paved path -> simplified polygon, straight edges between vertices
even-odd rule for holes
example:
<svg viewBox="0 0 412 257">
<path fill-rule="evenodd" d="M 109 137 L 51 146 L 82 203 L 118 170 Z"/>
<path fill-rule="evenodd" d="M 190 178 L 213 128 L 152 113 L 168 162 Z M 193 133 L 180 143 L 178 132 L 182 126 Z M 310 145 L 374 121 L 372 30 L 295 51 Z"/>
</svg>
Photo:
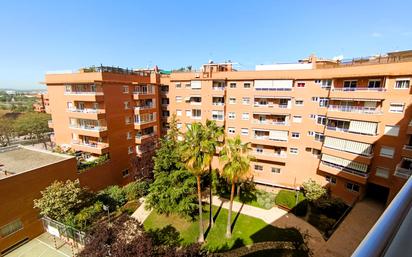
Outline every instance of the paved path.
<svg viewBox="0 0 412 257">
<path fill-rule="evenodd" d="M 243 214 L 257 218 L 261 219 L 267 223 L 277 227 L 284 228 L 295 227 L 303 233 L 307 233 L 309 236 L 308 243 L 308 247 L 313 250 L 321 248 L 325 245 L 325 241 L 319 231 L 307 222 L 284 210 L 274 207 L 269 210 L 264 209 L 244 204 L 234 201 L 233 204 L 233 211 L 238 212 L 240 211 Z M 219 206 L 222 204 L 222 208 L 229 209 L 229 201 L 225 199 L 214 196 L 212 200 L 214 205 Z"/>
<path fill-rule="evenodd" d="M 138 208 L 131 216 L 136 219 L 141 223 L 143 223 L 150 214 L 152 211 L 153 210 L 149 210 L 149 211 L 145 209 L 145 200 L 146 199 L 142 198 L 138 200 L 140 200 L 141 204 Z"/>
<path fill-rule="evenodd" d="M 384 206 L 383 205 L 372 200 L 365 199 L 357 203 L 323 247 L 313 252 L 315 257 L 350 257 L 354 251 L 378 219 L 384 210 Z"/>
</svg>

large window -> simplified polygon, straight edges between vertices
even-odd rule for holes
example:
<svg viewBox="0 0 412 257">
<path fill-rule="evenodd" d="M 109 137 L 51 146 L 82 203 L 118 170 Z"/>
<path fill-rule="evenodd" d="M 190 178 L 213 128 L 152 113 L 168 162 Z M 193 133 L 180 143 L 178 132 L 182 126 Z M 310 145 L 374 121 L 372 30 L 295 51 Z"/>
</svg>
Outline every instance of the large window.
<svg viewBox="0 0 412 257">
<path fill-rule="evenodd" d="M 395 84 L 395 88 L 398 89 L 408 89 L 410 86 L 410 81 L 409 79 L 405 80 L 407 79 L 402 80 L 401 78 L 401 80 L 397 80 Z"/>
<path fill-rule="evenodd" d="M 369 80 L 368 84 L 368 88 L 380 88 L 381 86 L 381 81 L 379 80 Z"/>
<path fill-rule="evenodd" d="M 403 113 L 404 109 L 404 103 L 391 103 L 390 105 L 389 112 L 396 113 Z"/>
<path fill-rule="evenodd" d="M 356 88 L 357 86 L 357 81 L 355 80 L 346 80 L 348 81 L 344 81 L 343 86 L 346 89 L 352 88 Z"/>
<path fill-rule="evenodd" d="M 223 111 L 215 110 L 213 111 L 212 112 L 212 119 L 215 120 L 220 120 L 218 121 L 224 120 L 224 113 Z"/>
<path fill-rule="evenodd" d="M 258 164 L 254 165 L 254 170 L 259 172 L 263 171 L 263 166 L 261 165 L 256 165 Z"/>
<path fill-rule="evenodd" d="M 201 110 L 199 109 L 193 109 L 192 112 L 192 118 L 196 119 L 200 119 L 201 117 Z"/>
<path fill-rule="evenodd" d="M 346 187 L 349 191 L 358 192 L 360 191 L 360 186 L 358 184 L 350 183 L 348 183 L 350 182 L 346 183 Z"/>
<path fill-rule="evenodd" d="M 396 150 L 392 147 L 382 146 L 380 152 L 380 156 L 389 158 L 393 158 L 395 151 Z"/>
</svg>

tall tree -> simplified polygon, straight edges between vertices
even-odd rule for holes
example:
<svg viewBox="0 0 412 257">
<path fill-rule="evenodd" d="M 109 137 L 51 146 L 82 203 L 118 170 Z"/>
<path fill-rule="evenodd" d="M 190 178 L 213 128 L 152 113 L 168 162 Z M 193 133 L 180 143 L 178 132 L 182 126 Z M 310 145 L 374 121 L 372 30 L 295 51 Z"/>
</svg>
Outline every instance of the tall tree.
<svg viewBox="0 0 412 257">
<path fill-rule="evenodd" d="M 204 242 L 203 226 L 202 213 L 202 205 L 201 182 L 201 176 L 208 170 L 209 164 L 211 161 L 211 156 L 208 154 L 206 154 L 204 139 L 204 131 L 203 127 L 201 123 L 193 123 L 188 129 L 185 134 L 184 143 L 182 149 L 182 155 L 185 166 L 196 178 L 197 182 L 198 205 L 199 211 L 199 242 Z"/>
<path fill-rule="evenodd" d="M 34 136 L 38 141 L 43 143 L 46 149 L 47 147 L 46 141 L 47 142 L 49 138 L 47 133 L 52 130 L 48 127 L 48 120 L 50 120 L 50 115 L 48 114 L 31 112 L 29 113 L 25 113 L 17 118 L 15 122 L 15 129 L 18 134 L 23 135 L 27 135 Z"/>
<path fill-rule="evenodd" d="M 208 171 L 210 178 L 209 203 L 209 223 L 212 228 L 214 224 L 213 218 L 212 195 L 212 164 L 213 158 L 216 153 L 218 147 L 222 145 L 221 141 L 222 142 L 224 134 L 224 128 L 220 126 L 217 126 L 216 122 L 214 121 L 207 120 L 204 129 L 204 137 L 202 141 L 203 147 L 201 148 L 206 150 L 205 154 L 209 155 Z"/>
<path fill-rule="evenodd" d="M 242 143 L 239 134 L 234 138 L 227 139 L 225 144 L 220 154 L 220 160 L 224 165 L 222 170 L 222 174 L 231 184 L 230 204 L 229 209 L 227 225 L 226 237 L 231 238 L 231 221 L 233 201 L 234 198 L 235 184 L 242 180 L 247 178 L 250 172 L 250 162 L 253 158 L 248 154 L 250 150 L 250 143 Z"/>
</svg>

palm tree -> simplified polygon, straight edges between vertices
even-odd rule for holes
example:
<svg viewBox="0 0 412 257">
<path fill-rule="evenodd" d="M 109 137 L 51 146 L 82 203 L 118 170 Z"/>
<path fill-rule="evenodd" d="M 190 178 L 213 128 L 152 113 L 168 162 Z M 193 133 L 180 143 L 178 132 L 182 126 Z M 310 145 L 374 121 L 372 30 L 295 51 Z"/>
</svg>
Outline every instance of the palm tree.
<svg viewBox="0 0 412 257">
<path fill-rule="evenodd" d="M 197 183 L 198 198 L 199 210 L 199 242 L 204 242 L 203 226 L 202 213 L 202 206 L 201 183 L 201 177 L 205 172 L 207 170 L 212 157 L 208 154 L 201 148 L 205 146 L 204 137 L 204 131 L 203 126 L 199 123 L 193 123 L 188 129 L 185 134 L 185 138 L 184 143 L 182 147 L 182 155 L 185 166 L 195 177 L 196 175 Z"/>
<path fill-rule="evenodd" d="M 208 172 L 210 176 L 210 180 L 209 203 L 209 222 L 211 228 L 214 224 L 213 218 L 212 197 L 212 162 L 213 158 L 216 153 L 217 147 L 221 146 L 221 140 L 224 135 L 224 128 L 220 126 L 217 126 L 216 122 L 214 121 L 207 120 L 204 129 L 204 138 L 202 141 L 202 150 L 206 150 L 205 154 L 209 155 L 208 160 L 210 161 L 208 167 Z"/>
<path fill-rule="evenodd" d="M 224 147 L 220 153 L 220 161 L 224 164 L 222 174 L 231 184 L 230 204 L 229 209 L 228 219 L 227 226 L 226 237 L 231 238 L 231 218 L 235 187 L 235 184 L 244 179 L 249 175 L 250 171 L 250 162 L 253 158 L 247 154 L 250 150 L 250 143 L 242 143 L 239 134 L 234 138 L 227 139 Z"/>
</svg>

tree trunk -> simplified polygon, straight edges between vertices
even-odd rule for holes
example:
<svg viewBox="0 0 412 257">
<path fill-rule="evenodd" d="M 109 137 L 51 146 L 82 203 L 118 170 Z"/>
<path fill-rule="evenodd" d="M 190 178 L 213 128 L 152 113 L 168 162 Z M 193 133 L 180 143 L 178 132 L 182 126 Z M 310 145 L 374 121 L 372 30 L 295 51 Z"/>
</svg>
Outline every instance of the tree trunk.
<svg viewBox="0 0 412 257">
<path fill-rule="evenodd" d="M 226 236 L 227 238 L 231 238 L 231 223 L 232 209 L 234 196 L 235 188 L 235 184 L 236 183 L 232 182 L 231 191 L 230 200 L 230 204 L 229 208 L 228 217 L 227 227 Z"/>
<path fill-rule="evenodd" d="M 213 215 L 212 200 L 212 190 L 213 184 L 212 177 L 212 169 L 210 164 L 209 166 L 210 181 L 210 185 L 209 200 L 209 222 L 211 229 L 214 225 Z"/>
<path fill-rule="evenodd" d="M 198 242 L 203 243 L 204 241 L 203 225 L 202 214 L 202 202 L 201 189 L 201 185 L 200 176 L 197 176 L 197 184 L 198 196 L 199 214 L 199 237 Z"/>
<path fill-rule="evenodd" d="M 236 195 L 240 198 L 240 197 L 241 183 L 238 183 L 237 186 L 237 191 Z"/>
</svg>

